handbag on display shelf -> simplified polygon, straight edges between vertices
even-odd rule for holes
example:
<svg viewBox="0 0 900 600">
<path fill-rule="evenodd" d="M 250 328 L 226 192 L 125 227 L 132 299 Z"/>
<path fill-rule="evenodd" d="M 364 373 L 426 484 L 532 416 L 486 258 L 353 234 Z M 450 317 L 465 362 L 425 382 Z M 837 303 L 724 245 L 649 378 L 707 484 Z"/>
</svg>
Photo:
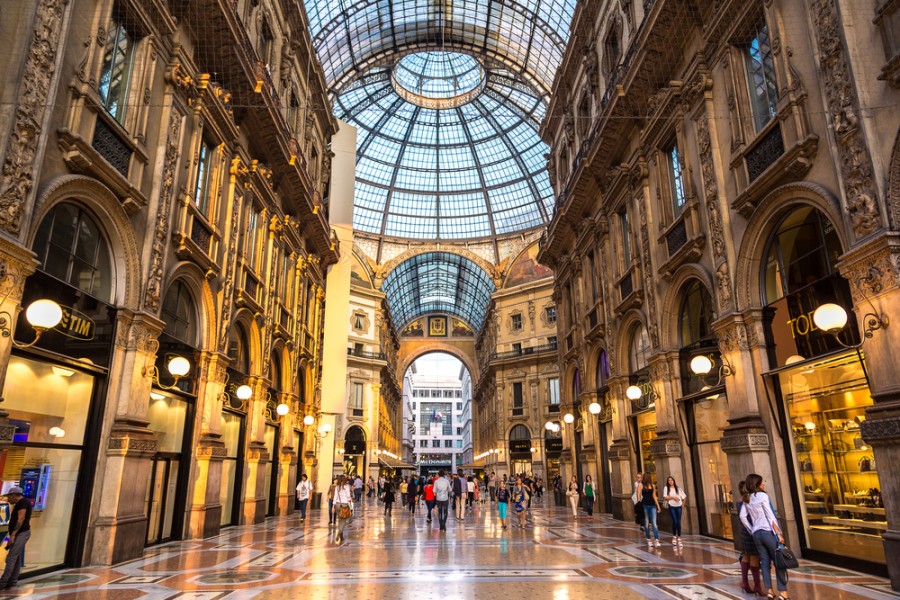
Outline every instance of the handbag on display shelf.
<svg viewBox="0 0 900 600">
<path fill-rule="evenodd" d="M 858 463 L 860 472 L 869 472 L 874 470 L 874 460 L 868 456 L 864 456 L 860 458 Z"/>
</svg>

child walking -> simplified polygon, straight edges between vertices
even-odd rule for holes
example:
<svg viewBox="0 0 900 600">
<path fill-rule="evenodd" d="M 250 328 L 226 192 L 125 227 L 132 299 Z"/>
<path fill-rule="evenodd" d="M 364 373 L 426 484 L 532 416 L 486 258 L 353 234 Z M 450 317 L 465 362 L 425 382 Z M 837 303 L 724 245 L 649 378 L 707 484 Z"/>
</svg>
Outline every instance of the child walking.
<svg viewBox="0 0 900 600">
<path fill-rule="evenodd" d="M 506 487 L 506 483 L 501 480 L 496 496 L 499 518 L 503 529 L 507 529 L 507 513 L 510 496 L 509 490 Z"/>
</svg>

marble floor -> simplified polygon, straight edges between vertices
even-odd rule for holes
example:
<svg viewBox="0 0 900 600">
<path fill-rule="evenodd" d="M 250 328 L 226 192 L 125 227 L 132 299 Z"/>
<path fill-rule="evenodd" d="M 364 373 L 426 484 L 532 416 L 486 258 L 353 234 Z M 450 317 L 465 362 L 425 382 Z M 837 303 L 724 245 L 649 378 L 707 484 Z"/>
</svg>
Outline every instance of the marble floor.
<svg viewBox="0 0 900 600">
<path fill-rule="evenodd" d="M 321 598 L 447 600 L 453 599 L 542 598 L 557 600 L 579 598 L 627 600 L 633 598 L 701 600 L 752 599 L 740 591 L 736 552 L 726 543 L 698 536 L 685 536 L 683 549 L 672 548 L 670 536 L 662 535 L 662 547 L 649 550 L 637 526 L 600 515 L 588 522 L 582 513 L 575 521 L 567 511 L 544 504 L 534 506 L 526 527 L 501 530 L 494 508 L 480 505 L 461 524 L 449 519 L 447 533 L 438 532 L 437 521 L 428 524 L 422 511 L 413 516 L 397 507 L 388 518 L 374 499 L 365 502 L 347 528 L 345 542 L 338 544 L 323 511 L 313 511 L 305 524 L 296 517 L 273 518 L 260 525 L 232 528 L 213 538 L 171 543 L 147 549 L 143 558 L 112 567 L 72 569 L 21 581 L 20 589 L 0 595 L 43 599 L 90 600 L 173 599 L 212 600 Z M 886 580 L 837 567 L 803 560 L 800 568 L 791 572 L 789 590 L 794 599 L 896 599 Z"/>
</svg>

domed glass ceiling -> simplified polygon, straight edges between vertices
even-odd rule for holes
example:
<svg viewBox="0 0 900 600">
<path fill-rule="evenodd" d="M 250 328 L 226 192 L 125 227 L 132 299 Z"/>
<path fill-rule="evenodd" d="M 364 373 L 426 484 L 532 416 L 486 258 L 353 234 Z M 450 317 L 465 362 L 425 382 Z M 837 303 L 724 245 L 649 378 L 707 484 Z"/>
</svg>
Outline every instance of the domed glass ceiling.
<svg viewBox="0 0 900 600">
<path fill-rule="evenodd" d="M 547 151 L 537 132 L 545 113 L 547 96 L 563 54 L 575 0 L 306 0 L 312 35 L 334 101 L 335 115 L 358 128 L 354 229 L 386 237 L 455 240 L 506 235 L 546 224 L 552 211 L 553 197 L 544 156 Z"/>
<path fill-rule="evenodd" d="M 394 89 L 400 97 L 418 106 L 429 108 L 451 108 L 464 104 L 479 94 L 485 83 L 485 72 L 478 60 L 468 55 L 454 52 L 433 51 L 416 53 L 404 56 L 396 64 L 392 73 L 392 82 Z"/>
<path fill-rule="evenodd" d="M 427 239 L 463 239 L 508 234 L 545 224 L 552 211 L 553 193 L 546 170 L 546 147 L 536 132 L 546 109 L 542 101 L 504 72 L 489 72 L 483 89 L 462 106 L 439 109 L 424 108 L 401 98 L 393 87 L 391 69 L 377 69 L 346 89 L 335 101 L 335 115 L 357 127 L 357 161 L 354 229 L 392 237 Z M 435 91 L 441 86 L 428 84 Z"/>
</svg>

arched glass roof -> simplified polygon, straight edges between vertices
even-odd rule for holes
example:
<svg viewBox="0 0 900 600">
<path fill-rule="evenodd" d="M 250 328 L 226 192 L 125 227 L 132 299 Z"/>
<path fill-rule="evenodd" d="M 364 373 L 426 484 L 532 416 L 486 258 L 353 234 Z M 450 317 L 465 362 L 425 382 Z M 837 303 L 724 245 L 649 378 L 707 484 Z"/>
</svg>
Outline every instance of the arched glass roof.
<svg viewBox="0 0 900 600">
<path fill-rule="evenodd" d="M 456 254 L 441 252 L 431 252 L 414 256 L 400 264 L 387 275 L 381 289 L 386 294 L 393 323 L 401 329 L 418 316 L 434 312 L 444 312 L 458 317 L 477 330 L 481 327 L 491 295 L 495 288 L 494 283 L 485 271 L 472 261 Z"/>
<path fill-rule="evenodd" d="M 484 89 L 472 100 L 456 108 L 432 109 L 416 105 L 399 96 L 391 82 L 392 72 L 381 68 L 350 86 L 335 102 L 335 115 L 357 127 L 357 162 L 354 229 L 384 236 L 423 239 L 459 239 L 503 235 L 544 225 L 552 212 L 553 194 L 546 168 L 546 146 L 536 133 L 545 110 L 544 102 L 504 72 L 489 72 Z"/>
<path fill-rule="evenodd" d="M 453 240 L 502 236 L 544 225 L 552 214 L 553 194 L 546 168 L 546 146 L 537 135 L 552 82 L 562 57 L 576 0 L 306 0 L 311 32 L 334 101 L 335 115 L 358 128 L 354 230 L 384 237 Z"/>
<path fill-rule="evenodd" d="M 543 93 L 548 93 L 564 52 L 576 0 L 382 0 L 305 0 L 312 36 L 330 88 L 337 91 L 373 64 L 413 49 L 455 48 L 481 56 L 496 58 Z"/>
</svg>

